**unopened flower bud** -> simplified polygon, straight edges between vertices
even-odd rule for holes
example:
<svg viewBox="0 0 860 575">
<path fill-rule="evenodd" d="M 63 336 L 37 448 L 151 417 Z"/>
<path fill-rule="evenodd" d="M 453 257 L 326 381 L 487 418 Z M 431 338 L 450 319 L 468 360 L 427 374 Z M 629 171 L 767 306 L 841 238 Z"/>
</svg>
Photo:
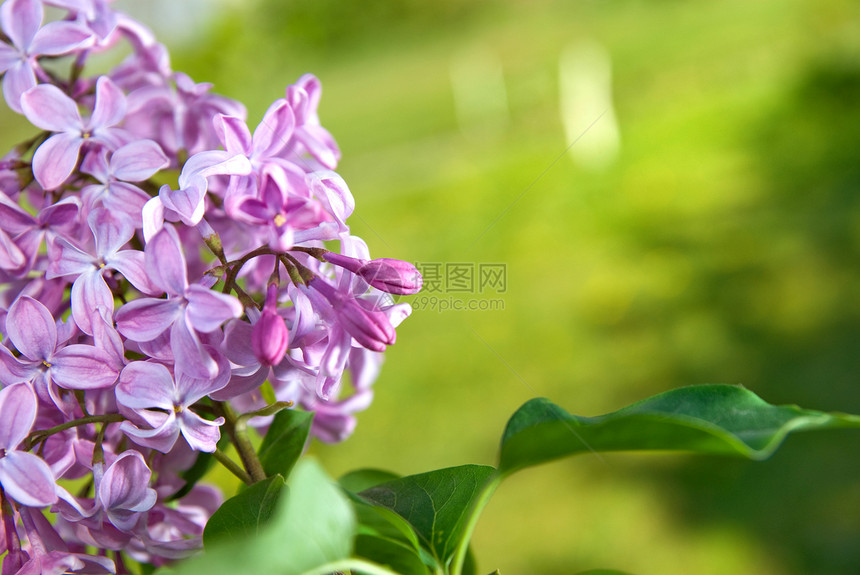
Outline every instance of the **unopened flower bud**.
<svg viewBox="0 0 860 575">
<path fill-rule="evenodd" d="M 364 259 L 354 258 L 333 252 L 328 252 L 322 257 L 327 261 L 358 275 L 369 284 L 375 288 L 389 293 L 401 295 L 409 295 L 417 293 L 422 288 L 423 278 L 415 266 L 405 261 L 387 258 L 382 258 L 369 261 Z"/>
<path fill-rule="evenodd" d="M 381 258 L 368 262 L 359 269 L 357 274 L 375 288 L 392 294 L 409 295 L 417 293 L 422 288 L 423 278 L 415 266 L 407 262 L 395 259 Z"/>
<path fill-rule="evenodd" d="M 396 336 L 395 330 L 385 313 L 374 306 L 371 302 L 353 297 L 349 294 L 345 294 L 337 291 L 329 284 L 317 277 L 310 281 L 309 285 L 323 295 L 329 301 L 338 317 L 342 326 L 359 344 L 368 349 L 379 352 L 385 351 L 387 345 L 395 344 Z"/>
<path fill-rule="evenodd" d="M 255 357 L 264 365 L 271 366 L 279 364 L 285 355 L 288 345 L 288 331 L 285 321 L 276 311 L 278 286 L 272 283 L 268 288 L 266 302 L 260 318 L 253 327 L 252 334 L 252 347 Z"/>
</svg>

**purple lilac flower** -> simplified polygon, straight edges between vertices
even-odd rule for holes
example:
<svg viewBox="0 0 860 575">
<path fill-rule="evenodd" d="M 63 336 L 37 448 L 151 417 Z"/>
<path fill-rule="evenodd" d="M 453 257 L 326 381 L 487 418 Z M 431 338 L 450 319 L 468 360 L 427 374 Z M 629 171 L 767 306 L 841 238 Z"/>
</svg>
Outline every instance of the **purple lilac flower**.
<svg viewBox="0 0 860 575">
<path fill-rule="evenodd" d="M 76 22 L 53 22 L 41 27 L 44 15 L 42 0 L 9 0 L 0 7 L 0 24 L 4 33 L 11 40 L 12 46 L 0 41 L 0 74 L 4 74 L 3 83 L 3 92 L 8 106 L 17 113 L 22 113 L 21 98 L 22 94 L 37 85 L 37 74 L 43 74 L 37 62 L 38 56 L 55 56 L 68 53 L 92 39 L 92 31 Z"/>
<path fill-rule="evenodd" d="M 155 235 L 146 245 L 146 269 L 152 284 L 167 294 L 169 299 L 142 298 L 125 304 L 116 314 L 117 328 L 121 334 L 135 341 L 145 342 L 153 340 L 169 329 L 171 346 L 179 370 L 197 377 L 213 377 L 217 372 L 216 360 L 205 350 L 196 331 L 207 333 L 216 330 L 227 320 L 241 316 L 243 308 L 235 297 L 215 292 L 199 284 L 188 285 L 186 264 L 179 238 L 172 227 L 167 226 Z"/>
<path fill-rule="evenodd" d="M 103 76 L 97 81 L 96 88 L 95 106 L 91 118 L 85 123 L 78 110 L 78 104 L 54 85 L 39 85 L 25 92 L 21 97 L 21 106 L 27 119 L 38 127 L 55 133 L 38 148 L 33 157 L 33 172 L 40 185 L 47 190 L 52 190 L 63 184 L 72 173 L 85 143 L 101 145 L 113 150 L 126 143 L 127 137 L 123 131 L 114 127 L 124 118 L 126 110 L 125 94 L 108 78 Z"/>
<path fill-rule="evenodd" d="M 51 398 L 56 404 L 59 400 L 54 384 L 68 389 L 97 389 L 109 387 L 116 381 L 118 374 L 112 365 L 111 357 L 104 351 L 91 345 L 75 344 L 63 346 L 60 342 L 56 323 L 50 311 L 38 301 L 28 296 L 22 296 L 10 307 L 6 320 L 6 331 L 9 339 L 21 355 L 16 358 L 7 352 L 0 354 L 0 358 L 17 381 L 30 381 L 44 399 Z"/>
<path fill-rule="evenodd" d="M 7 103 L 34 124 L 34 137 L 0 158 L 0 421 L 0 481 L 8 502 L 0 512 L 0 545 L 4 573 L 112 573 L 125 568 L 104 555 L 107 549 L 156 566 L 199 550 L 204 526 L 221 501 L 220 493 L 202 484 L 187 486 L 182 476 L 202 451 L 215 451 L 223 418 L 210 419 L 202 405 L 223 401 L 240 414 L 266 407 L 260 387 L 266 381 L 278 399 L 317 413 L 310 433 L 324 441 L 342 441 L 355 429 L 357 413 L 369 406 L 385 348 L 396 340 L 395 328 L 412 311 L 407 304 L 393 305 L 386 293 L 414 293 L 421 285 L 410 264 L 388 259 L 372 260 L 365 244 L 350 233 L 348 219 L 355 209 L 354 197 L 335 169 L 341 152 L 319 119 L 320 80 L 304 75 L 273 103 L 252 135 L 243 105 L 171 69 L 168 51 L 143 24 L 112 10 L 110 0 L 6 0 L 0 8 L 0 66 Z M 127 45 L 132 54 L 106 74 L 92 75 L 89 56 Z M 67 54 L 71 67 L 42 69 L 44 58 Z M 56 481 L 81 480 L 86 488 L 74 497 Z M 43 4 L 53 6 L 59 21 L 44 24 Z M 327 240 L 339 240 L 341 255 L 322 249 Z M 270 418 L 252 417 L 249 423 L 264 431 Z M 162 170 L 179 171 L 178 186 L 160 185 L 174 177 Z"/>
<path fill-rule="evenodd" d="M 134 235 L 133 223 L 121 212 L 114 214 L 103 208 L 97 208 L 90 212 L 88 222 L 95 240 L 92 253 L 83 250 L 63 239 L 59 239 L 54 245 L 54 257 L 46 277 L 75 277 L 71 292 L 72 315 L 79 329 L 92 336 L 93 331 L 92 319 L 99 309 L 112 315 L 114 302 L 114 297 L 104 278 L 105 273 L 112 270 L 119 272 L 136 288 L 145 293 L 156 293 L 159 289 L 152 285 L 145 271 L 143 253 L 135 250 L 120 250 Z"/>
<path fill-rule="evenodd" d="M 7 495 L 21 505 L 30 506 L 45 506 L 53 504 L 57 499 L 55 480 L 50 468 L 42 459 L 26 451 L 16 451 L 19 446 L 29 434 L 36 419 L 37 401 L 35 394 L 26 384 L 21 383 L 8 386 L 0 390 L 0 484 Z"/>
<path fill-rule="evenodd" d="M 143 429 L 129 422 L 124 422 L 120 428 L 127 436 L 137 443 L 166 453 L 172 449 L 180 434 L 194 450 L 212 452 L 220 436 L 218 427 L 224 423 L 223 417 L 209 422 L 188 409 L 196 402 L 227 384 L 226 376 L 212 380 L 193 378 L 180 372 L 175 379 L 164 365 L 144 362 L 133 362 L 124 368 L 116 389 L 117 400 L 120 405 L 133 411 L 150 429 Z"/>
<path fill-rule="evenodd" d="M 150 509 L 155 504 L 157 497 L 155 490 L 149 487 L 151 472 L 140 453 L 132 449 L 121 454 L 107 469 L 102 476 L 97 489 L 98 503 L 112 525 L 123 531 L 131 531 L 143 517 L 141 513 Z"/>
<path fill-rule="evenodd" d="M 113 152 L 108 160 L 108 150 L 102 149 L 88 153 L 81 167 L 81 171 L 96 178 L 101 184 L 86 186 L 81 191 L 83 203 L 88 210 L 100 204 L 113 211 L 121 211 L 129 217 L 138 229 L 142 226 L 142 208 L 150 198 L 144 191 L 129 182 L 142 182 L 169 165 L 169 160 L 157 143 L 151 140 L 139 140 L 126 145 Z"/>
</svg>

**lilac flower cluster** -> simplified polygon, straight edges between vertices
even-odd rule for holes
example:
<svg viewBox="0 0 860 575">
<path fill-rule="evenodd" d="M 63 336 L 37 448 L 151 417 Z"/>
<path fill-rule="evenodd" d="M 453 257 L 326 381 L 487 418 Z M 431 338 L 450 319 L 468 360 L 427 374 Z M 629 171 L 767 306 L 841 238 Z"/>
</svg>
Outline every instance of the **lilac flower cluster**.
<svg viewBox="0 0 860 575">
<path fill-rule="evenodd" d="M 341 153 L 316 114 L 321 88 L 315 76 L 303 76 L 272 104 L 252 134 L 243 106 L 172 70 L 166 50 L 144 26 L 110 7 L 107 0 L 7 0 L 0 7 L 0 71 L 6 104 L 41 131 L 0 159 L 0 518 L 2 574 L 124 572 L 127 558 L 158 565 L 198 549 L 204 523 L 220 502 L 219 493 L 199 483 L 189 489 L 181 475 L 206 451 L 225 459 L 218 446 L 222 433 L 236 442 L 238 417 L 264 430 L 274 410 L 292 405 L 315 412 L 312 434 L 325 441 L 341 441 L 353 431 L 356 412 L 368 407 L 384 349 L 395 342 L 395 327 L 412 311 L 407 303 L 394 304 L 389 294 L 412 294 L 422 287 L 416 268 L 399 260 L 370 259 L 365 242 L 351 234 L 347 222 L 355 203 L 343 179 L 334 172 Z M 88 58 L 119 46 L 130 46 L 131 54 L 106 75 L 87 76 Z M 62 19 L 44 23 L 47 5 Z"/>
</svg>

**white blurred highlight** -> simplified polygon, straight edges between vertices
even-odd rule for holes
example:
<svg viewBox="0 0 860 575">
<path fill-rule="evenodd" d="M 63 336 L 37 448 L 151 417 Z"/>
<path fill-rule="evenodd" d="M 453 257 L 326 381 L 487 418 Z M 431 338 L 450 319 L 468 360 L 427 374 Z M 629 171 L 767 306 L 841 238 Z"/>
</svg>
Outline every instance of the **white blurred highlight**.
<svg viewBox="0 0 860 575">
<path fill-rule="evenodd" d="M 607 51 L 598 43 L 589 42 L 571 45 L 561 54 L 559 66 L 560 112 L 567 142 L 572 142 L 582 137 L 569 151 L 572 158 L 584 168 L 597 171 L 607 168 L 617 157 L 620 146 L 620 133 L 612 101 L 612 81 L 611 60 Z"/>
</svg>

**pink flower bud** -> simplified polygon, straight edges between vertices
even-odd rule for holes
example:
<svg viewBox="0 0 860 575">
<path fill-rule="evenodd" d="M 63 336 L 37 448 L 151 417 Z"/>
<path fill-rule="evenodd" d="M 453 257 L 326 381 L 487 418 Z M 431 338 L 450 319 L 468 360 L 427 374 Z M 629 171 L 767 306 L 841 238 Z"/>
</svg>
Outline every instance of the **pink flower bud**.
<svg viewBox="0 0 860 575">
<path fill-rule="evenodd" d="M 417 293 L 422 288 L 423 278 L 415 266 L 407 262 L 399 260 L 386 258 L 380 258 L 368 262 L 359 269 L 357 274 L 375 288 L 393 294 L 408 295 Z"/>
<path fill-rule="evenodd" d="M 369 301 L 355 298 L 350 294 L 337 291 L 329 284 L 317 277 L 311 280 L 308 285 L 323 295 L 329 302 L 337 315 L 340 324 L 359 344 L 368 349 L 380 352 L 385 351 L 387 345 L 395 344 L 396 332 L 386 314 L 377 308 Z"/>
<path fill-rule="evenodd" d="M 260 318 L 253 327 L 252 334 L 252 348 L 256 358 L 264 365 L 270 366 L 279 364 L 285 355 L 288 345 L 288 331 L 285 321 L 276 311 L 278 286 L 272 283 L 268 289 L 266 302 Z"/>
</svg>

